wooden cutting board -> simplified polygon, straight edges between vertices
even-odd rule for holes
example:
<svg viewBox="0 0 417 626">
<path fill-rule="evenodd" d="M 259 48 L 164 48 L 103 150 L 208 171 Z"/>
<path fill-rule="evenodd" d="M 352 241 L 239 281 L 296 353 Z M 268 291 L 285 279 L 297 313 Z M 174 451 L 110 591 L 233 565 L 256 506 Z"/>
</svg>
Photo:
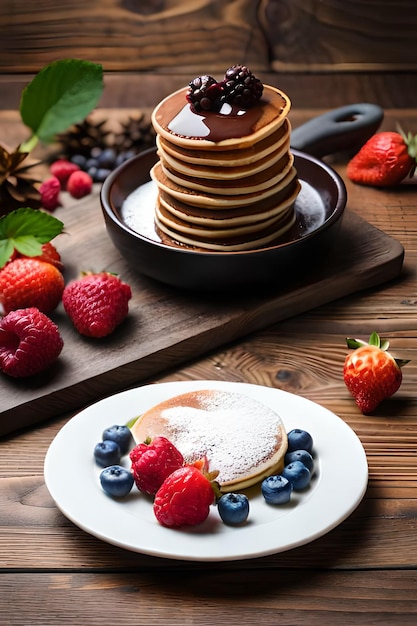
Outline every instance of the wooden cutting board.
<svg viewBox="0 0 417 626">
<path fill-rule="evenodd" d="M 352 212 L 346 211 L 337 244 L 310 273 L 296 279 L 290 286 L 282 287 L 278 283 L 267 292 L 256 294 L 250 292 L 231 295 L 212 295 L 186 292 L 162 285 L 135 273 L 125 262 L 108 238 L 101 212 L 98 192 L 74 204 L 70 202 L 55 213 L 64 223 L 66 232 L 54 240 L 65 262 L 65 281 L 77 276 L 81 270 L 106 270 L 117 273 L 131 285 L 133 293 L 128 319 L 109 337 L 99 340 L 84 338 L 74 330 L 61 305 L 52 316 L 59 327 L 64 340 L 64 349 L 57 363 L 48 372 L 29 379 L 14 380 L 4 375 L 0 377 L 0 435 L 4 435 L 62 413 L 75 410 L 102 397 L 139 384 L 154 375 L 259 329 L 357 291 L 378 285 L 395 277 L 401 273 L 404 251 L 400 243 L 375 228 Z"/>
</svg>

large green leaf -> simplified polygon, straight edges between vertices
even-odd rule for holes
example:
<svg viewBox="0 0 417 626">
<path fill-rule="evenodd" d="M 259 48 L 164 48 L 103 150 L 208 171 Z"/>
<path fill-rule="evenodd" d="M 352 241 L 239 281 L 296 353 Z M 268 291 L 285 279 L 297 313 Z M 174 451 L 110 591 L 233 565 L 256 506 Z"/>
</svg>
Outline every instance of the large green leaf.
<svg viewBox="0 0 417 626">
<path fill-rule="evenodd" d="M 41 254 L 42 244 L 49 241 L 62 232 L 64 226 L 62 222 L 53 216 L 43 211 L 22 207 L 4 216 L 0 220 L 0 268 L 6 264 L 15 249 L 25 256 L 36 256 Z"/>
<path fill-rule="evenodd" d="M 73 124 L 80 122 L 90 113 L 97 104 L 103 91 L 103 73 L 101 65 L 77 59 L 64 59 L 52 63 L 43 68 L 23 90 L 20 105 L 20 113 L 23 123 L 30 128 L 35 136 L 45 143 L 52 142 L 56 134 L 64 132 Z"/>
</svg>

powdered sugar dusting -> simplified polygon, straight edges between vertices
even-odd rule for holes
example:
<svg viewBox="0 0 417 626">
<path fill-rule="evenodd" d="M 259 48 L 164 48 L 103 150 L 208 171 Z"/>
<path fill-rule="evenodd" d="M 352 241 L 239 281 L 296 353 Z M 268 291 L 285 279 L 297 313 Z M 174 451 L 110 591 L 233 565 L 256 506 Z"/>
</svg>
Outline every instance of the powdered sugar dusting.
<svg viewBox="0 0 417 626">
<path fill-rule="evenodd" d="M 271 409 L 252 398 L 229 392 L 204 392 L 194 394 L 199 407 L 179 406 L 164 409 L 161 416 L 169 421 L 171 431 L 174 435 L 175 444 L 189 463 L 206 455 L 209 461 L 210 470 L 219 470 L 218 479 L 220 483 L 228 482 L 248 473 L 256 467 L 271 458 L 276 450 L 277 438 L 281 437 L 280 430 L 282 422 L 279 416 Z"/>
</svg>

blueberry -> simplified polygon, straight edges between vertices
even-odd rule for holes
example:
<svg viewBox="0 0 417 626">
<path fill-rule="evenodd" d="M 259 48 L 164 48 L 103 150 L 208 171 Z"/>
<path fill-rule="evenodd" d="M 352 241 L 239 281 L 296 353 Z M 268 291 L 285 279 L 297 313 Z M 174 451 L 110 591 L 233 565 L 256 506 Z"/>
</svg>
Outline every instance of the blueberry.
<svg viewBox="0 0 417 626">
<path fill-rule="evenodd" d="M 93 146 L 90 151 L 90 156 L 95 159 L 97 159 L 101 154 L 103 149 L 99 146 Z"/>
<path fill-rule="evenodd" d="M 96 170 L 99 166 L 97 159 L 93 157 L 91 157 L 87 159 L 85 166 L 87 170 L 91 169 L 92 168 L 96 168 Z"/>
<path fill-rule="evenodd" d="M 114 425 L 105 429 L 102 434 L 102 440 L 110 440 L 114 441 L 119 445 L 120 449 L 122 455 L 126 454 L 129 450 L 133 442 L 133 438 L 130 430 L 127 426 L 123 425 Z"/>
<path fill-rule="evenodd" d="M 249 500 L 245 494 L 228 493 L 221 496 L 218 502 L 218 509 L 220 517 L 225 524 L 232 525 L 239 525 L 246 521 L 249 514 Z"/>
<path fill-rule="evenodd" d="M 110 148 L 106 148 L 97 156 L 97 160 L 99 168 L 103 168 L 112 169 L 115 165 L 117 155 L 114 149 Z"/>
<path fill-rule="evenodd" d="M 134 483 L 134 479 L 132 473 L 120 465 L 113 465 L 103 469 L 100 475 L 100 482 L 103 489 L 107 494 L 113 497 L 122 497 L 127 495 L 131 490 Z"/>
<path fill-rule="evenodd" d="M 294 490 L 301 490 L 307 487 L 309 483 L 311 478 L 311 474 L 308 469 L 301 461 L 297 460 L 285 466 L 282 471 L 282 475 L 293 484 Z"/>
<path fill-rule="evenodd" d="M 108 168 L 100 167 L 95 171 L 94 177 L 93 177 L 95 182 L 104 182 L 104 181 L 111 172 L 112 170 Z"/>
<path fill-rule="evenodd" d="M 311 436 L 307 431 L 297 428 L 292 430 L 288 434 L 288 447 L 287 452 L 303 449 L 311 453 L 313 446 L 313 440 Z"/>
<path fill-rule="evenodd" d="M 77 165 L 82 169 L 84 169 L 86 166 L 87 159 L 84 155 L 80 154 L 76 154 L 71 157 L 71 162 Z"/>
<path fill-rule="evenodd" d="M 99 182 L 96 180 L 98 168 L 94 166 L 92 166 L 87 168 L 86 169 L 85 171 L 90 175 L 94 182 Z"/>
<path fill-rule="evenodd" d="M 99 466 L 104 467 L 116 464 L 120 462 L 121 455 L 121 451 L 119 445 L 115 441 L 109 440 L 102 440 L 104 441 L 97 443 L 94 449 L 94 457 L 96 462 Z"/>
<path fill-rule="evenodd" d="M 262 494 L 265 500 L 269 504 L 284 504 L 289 501 L 293 490 L 293 484 L 288 479 L 281 475 L 274 475 L 266 478 L 262 481 L 261 488 Z"/>
<path fill-rule="evenodd" d="M 314 467 L 314 460 L 312 456 L 308 451 L 304 449 L 296 450 L 286 453 L 284 460 L 284 464 L 287 465 L 295 461 L 300 461 L 308 468 L 311 473 Z"/>
<path fill-rule="evenodd" d="M 136 154 L 137 153 L 133 150 L 129 150 L 121 152 L 116 156 L 115 166 L 119 166 L 120 165 L 131 158 L 133 158 Z"/>
</svg>

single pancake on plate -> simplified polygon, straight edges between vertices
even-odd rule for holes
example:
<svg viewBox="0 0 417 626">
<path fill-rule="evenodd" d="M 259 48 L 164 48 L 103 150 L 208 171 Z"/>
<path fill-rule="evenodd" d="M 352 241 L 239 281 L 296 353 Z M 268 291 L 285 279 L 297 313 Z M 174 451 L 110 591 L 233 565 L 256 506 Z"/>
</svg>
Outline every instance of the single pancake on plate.
<svg viewBox="0 0 417 626">
<path fill-rule="evenodd" d="M 145 411 L 130 429 L 137 444 L 159 436 L 165 436 L 181 451 L 187 463 L 191 463 L 205 456 L 208 461 L 210 470 L 220 472 L 217 478 L 222 492 L 227 492 L 241 490 L 257 483 L 267 476 L 278 473 L 282 470 L 287 446 L 287 436 L 285 427 L 279 415 L 271 408 L 251 397 L 240 393 L 211 389 L 202 389 L 174 396 L 161 402 Z"/>
</svg>

